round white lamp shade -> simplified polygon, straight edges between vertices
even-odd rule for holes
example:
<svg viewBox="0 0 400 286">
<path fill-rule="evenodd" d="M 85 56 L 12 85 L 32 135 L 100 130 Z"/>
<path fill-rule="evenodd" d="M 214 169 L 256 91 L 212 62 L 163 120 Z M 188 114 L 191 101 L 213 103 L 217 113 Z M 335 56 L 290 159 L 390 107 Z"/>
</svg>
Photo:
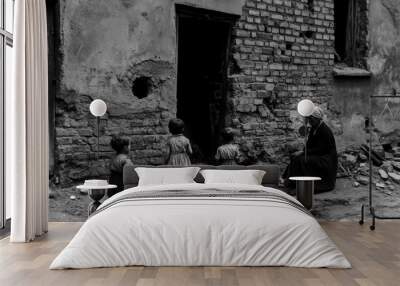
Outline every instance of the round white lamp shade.
<svg viewBox="0 0 400 286">
<path fill-rule="evenodd" d="M 106 113 L 107 109 L 107 105 L 106 104 L 103 100 L 99 99 L 96 99 L 92 101 L 90 105 L 90 110 L 91 114 L 97 117 L 101 117 L 102 116 Z"/>
<path fill-rule="evenodd" d="M 299 102 L 297 107 L 298 113 L 302 116 L 306 117 L 311 115 L 313 113 L 315 106 L 311 100 L 305 99 Z"/>
</svg>

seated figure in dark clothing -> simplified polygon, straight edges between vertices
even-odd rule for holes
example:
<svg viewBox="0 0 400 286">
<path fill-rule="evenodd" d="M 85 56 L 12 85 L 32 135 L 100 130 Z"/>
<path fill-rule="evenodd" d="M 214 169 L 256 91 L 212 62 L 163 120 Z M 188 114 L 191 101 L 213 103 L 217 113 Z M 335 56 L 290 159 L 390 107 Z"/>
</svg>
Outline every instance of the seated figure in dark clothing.
<svg viewBox="0 0 400 286">
<path fill-rule="evenodd" d="M 293 187 L 294 182 L 289 181 L 288 178 L 294 176 L 314 176 L 321 177 L 322 181 L 315 181 L 315 191 L 316 193 L 329 191 L 335 188 L 338 160 L 335 140 L 331 129 L 324 123 L 322 110 L 316 106 L 311 116 L 307 117 L 307 120 L 311 126 L 307 140 L 307 160 L 305 157 L 304 150 L 296 152 L 292 155 L 290 163 L 284 173 L 282 177 L 289 186 Z"/>
<path fill-rule="evenodd" d="M 112 184 L 117 185 L 117 188 L 113 189 L 109 189 L 107 192 L 108 198 L 119 192 L 123 191 L 123 169 L 126 164 L 133 164 L 129 157 L 130 145 L 130 139 L 114 136 L 111 141 L 111 146 L 116 152 L 116 156 L 112 160 L 110 164 L 110 168 L 111 174 L 109 179 L 109 183 Z"/>
</svg>

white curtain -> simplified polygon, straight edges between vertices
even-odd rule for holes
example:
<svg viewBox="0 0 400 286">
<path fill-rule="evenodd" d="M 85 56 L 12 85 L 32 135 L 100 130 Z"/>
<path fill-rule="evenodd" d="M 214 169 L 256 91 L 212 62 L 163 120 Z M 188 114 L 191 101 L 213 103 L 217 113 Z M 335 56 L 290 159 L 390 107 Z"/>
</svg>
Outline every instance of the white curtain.
<svg viewBox="0 0 400 286">
<path fill-rule="evenodd" d="M 48 117 L 47 30 L 45 0 L 16 0 L 15 5 L 15 21 L 14 56 L 15 63 L 13 80 L 14 88 L 13 94 L 6 99 L 6 165 L 8 169 L 6 176 L 6 186 L 11 188 L 11 234 L 10 241 L 15 242 L 28 242 L 48 231 Z"/>
</svg>

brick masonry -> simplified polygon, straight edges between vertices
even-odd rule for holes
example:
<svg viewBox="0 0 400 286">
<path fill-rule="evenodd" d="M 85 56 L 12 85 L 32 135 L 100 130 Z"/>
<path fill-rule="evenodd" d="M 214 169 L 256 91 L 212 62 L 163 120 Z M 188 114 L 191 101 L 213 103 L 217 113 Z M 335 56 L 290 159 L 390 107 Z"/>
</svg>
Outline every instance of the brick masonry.
<svg viewBox="0 0 400 286">
<path fill-rule="evenodd" d="M 313 9 L 307 5 L 307 1 L 262 0 L 264 1 L 246 1 L 242 16 L 236 26 L 234 31 L 232 60 L 237 62 L 240 71 L 236 73 L 231 72 L 230 77 L 232 89 L 231 100 L 233 111 L 231 124 L 238 130 L 238 140 L 247 154 L 259 160 L 275 162 L 282 159 L 287 153 L 288 142 L 297 142 L 297 136 L 293 124 L 297 102 L 303 98 L 310 98 L 317 103 L 327 103 L 330 96 L 327 87 L 332 79 L 331 71 L 334 64 L 334 18 L 333 1 L 315 1 Z"/>
<path fill-rule="evenodd" d="M 316 0 L 313 7 L 308 7 L 308 0 L 248 0 L 243 7 L 242 14 L 233 30 L 231 60 L 229 74 L 228 112 L 226 119 L 226 127 L 233 127 L 237 134 L 236 139 L 249 162 L 287 162 L 287 150 L 300 141 L 295 131 L 299 124 L 296 108 L 297 102 L 303 98 L 310 98 L 317 103 L 326 105 L 330 98 L 329 87 L 332 80 L 332 70 L 334 63 L 334 13 L 333 0 Z M 147 58 L 141 54 L 142 60 L 121 68 L 100 68 L 91 62 L 91 52 L 86 42 L 75 48 L 71 35 L 83 35 L 82 28 L 91 18 L 83 20 L 75 14 L 85 12 L 79 5 L 62 1 L 62 32 L 61 49 L 63 56 L 63 73 L 56 99 L 56 129 L 55 174 L 64 186 L 91 177 L 106 177 L 108 173 L 107 164 L 113 153 L 109 145 L 112 134 L 121 134 L 132 138 L 132 155 L 134 163 L 163 164 L 165 142 L 168 136 L 167 124 L 169 119 L 175 116 L 176 109 L 175 86 L 176 81 L 174 35 L 171 42 L 160 43 L 173 46 L 165 51 L 157 51 L 153 54 L 162 54 L 161 59 L 156 57 Z M 108 102 L 109 110 L 101 125 L 101 160 L 95 160 L 96 142 L 95 119 L 88 113 L 88 105 L 99 94 Z M 132 97 L 129 90 L 133 80 L 139 76 L 149 76 L 152 80 L 151 96 L 140 100 Z M 115 14 L 113 6 L 102 0 L 99 4 L 99 19 Z M 120 49 L 121 57 L 130 58 L 131 54 Z M 120 1 L 128 9 L 134 9 L 127 1 Z M 134 24 L 129 23 L 129 32 L 135 32 Z M 126 25 L 110 20 L 111 25 Z M 142 12 L 141 16 L 149 18 L 151 14 Z M 73 8 L 81 12 L 69 12 Z M 170 17 L 169 13 L 163 13 L 164 17 Z M 88 21 L 80 25 L 80 21 Z M 166 23 L 173 22 L 171 18 Z"/>
</svg>

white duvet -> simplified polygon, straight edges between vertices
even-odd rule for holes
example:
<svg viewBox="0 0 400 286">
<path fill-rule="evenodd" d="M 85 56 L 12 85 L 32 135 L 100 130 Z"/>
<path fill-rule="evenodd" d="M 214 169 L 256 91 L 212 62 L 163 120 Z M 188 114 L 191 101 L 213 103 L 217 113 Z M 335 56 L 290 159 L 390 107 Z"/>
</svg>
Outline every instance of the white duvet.
<svg viewBox="0 0 400 286">
<path fill-rule="evenodd" d="M 211 198 L 155 199 L 136 201 L 125 201 L 103 208 L 119 198 L 131 192 L 175 190 L 203 190 L 209 188 L 220 190 L 231 190 L 255 189 L 282 195 L 294 201 L 291 197 L 276 189 L 255 186 L 224 184 L 187 184 L 144 187 L 137 187 L 126 190 L 105 201 L 100 207 L 104 210 L 90 217 L 68 245 L 51 264 L 50 269 L 106 267 L 135 265 L 156 266 L 279 266 L 349 268 L 350 264 L 313 217 L 289 205 L 254 199 Z"/>
</svg>

